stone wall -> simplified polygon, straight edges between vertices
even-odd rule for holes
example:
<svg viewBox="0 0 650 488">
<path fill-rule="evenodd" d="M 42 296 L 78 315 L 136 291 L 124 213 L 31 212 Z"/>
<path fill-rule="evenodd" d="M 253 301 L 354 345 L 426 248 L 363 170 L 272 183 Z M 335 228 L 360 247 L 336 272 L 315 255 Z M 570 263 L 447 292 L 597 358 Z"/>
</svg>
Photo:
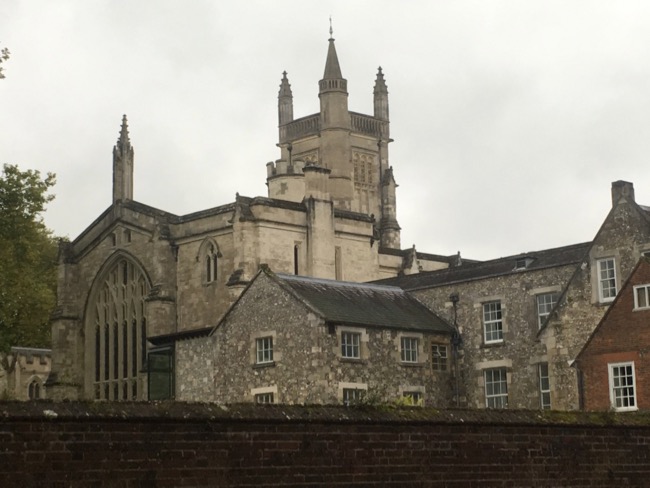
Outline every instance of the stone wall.
<svg viewBox="0 0 650 488">
<path fill-rule="evenodd" d="M 331 326 L 265 273 L 261 273 L 216 330 L 212 336 L 178 341 L 176 349 L 176 393 L 178 399 L 197 401 L 213 400 L 224 403 L 254 401 L 256 393 L 272 392 L 276 403 L 336 404 L 343 402 L 343 388 L 365 389 L 370 398 L 387 402 L 398 400 L 405 392 L 420 392 L 427 405 L 448 406 L 451 400 L 451 352 L 447 371 L 433 371 L 431 364 L 431 343 L 449 345 L 449 336 L 418 333 L 420 349 L 418 364 L 405 364 L 401 362 L 399 352 L 400 334 L 415 335 L 396 330 L 346 326 L 345 330 L 361 333 L 361 358 L 352 360 L 341 358 L 341 326 Z M 262 364 L 255 363 L 256 338 L 273 337 L 273 362 Z"/>
<path fill-rule="evenodd" d="M 207 402 L 216 401 L 215 376 L 217 357 L 217 345 L 215 336 L 205 336 L 196 338 L 180 340 L 175 343 L 175 399 L 182 401 L 200 401 Z"/>
<path fill-rule="evenodd" d="M 391 409 L 236 405 L 226 406 L 175 403 L 4 403 L 0 403 L 0 476 L 3 486 L 65 487 L 112 487 L 145 486 L 155 488 L 182 486 L 257 487 L 423 487 L 432 488 L 573 487 L 646 487 L 649 474 L 650 419 L 647 414 L 603 414 L 595 415 L 514 411 L 443 411 L 417 408 Z"/>
<path fill-rule="evenodd" d="M 539 328 L 536 304 L 536 294 L 552 291 L 560 291 L 574 271 L 575 266 L 564 266 L 529 272 L 525 270 L 503 276 L 441 286 L 412 292 L 416 297 L 450 322 L 454 324 L 454 309 L 449 298 L 451 294 L 457 294 L 456 317 L 463 341 L 461 351 L 461 405 L 484 409 L 486 404 L 483 382 L 484 369 L 505 366 L 508 372 L 508 403 L 511 408 L 539 409 L 540 403 L 537 364 L 547 361 L 546 352 L 537 339 Z M 483 310 L 482 303 L 501 300 L 504 334 L 504 339 L 502 343 L 484 344 Z"/>
</svg>

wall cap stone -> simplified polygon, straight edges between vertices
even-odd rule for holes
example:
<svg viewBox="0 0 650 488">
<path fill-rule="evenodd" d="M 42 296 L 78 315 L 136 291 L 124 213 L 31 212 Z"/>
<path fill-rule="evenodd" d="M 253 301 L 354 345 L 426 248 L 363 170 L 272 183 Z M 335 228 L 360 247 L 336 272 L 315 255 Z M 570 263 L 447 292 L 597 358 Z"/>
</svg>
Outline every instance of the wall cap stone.
<svg viewBox="0 0 650 488">
<path fill-rule="evenodd" d="M 554 426 L 631 427 L 650 428 L 650 412 L 570 412 L 525 410 L 455 409 L 438 410 L 434 408 L 382 406 L 274 405 L 239 404 L 223 405 L 212 403 L 191 403 L 170 401 L 158 402 L 59 402 L 45 400 L 28 402 L 12 401 L 0 401 L 0 423 L 20 421 L 92 421 L 96 419 L 113 419 L 118 422 L 166 421 L 171 422 L 256 422 L 260 423 L 375 424 L 446 424 Z"/>
</svg>

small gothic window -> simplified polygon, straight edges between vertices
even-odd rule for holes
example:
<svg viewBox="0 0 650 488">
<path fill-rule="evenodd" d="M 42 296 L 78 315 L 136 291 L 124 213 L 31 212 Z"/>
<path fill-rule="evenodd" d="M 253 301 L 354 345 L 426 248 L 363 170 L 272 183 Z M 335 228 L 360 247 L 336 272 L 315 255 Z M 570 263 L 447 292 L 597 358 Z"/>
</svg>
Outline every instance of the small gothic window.
<svg viewBox="0 0 650 488">
<path fill-rule="evenodd" d="M 39 380 L 35 378 L 29 383 L 28 390 L 29 399 L 31 400 L 40 399 L 41 397 L 41 385 Z"/>
<path fill-rule="evenodd" d="M 204 279 L 205 283 L 211 283 L 217 281 L 218 271 L 218 260 L 219 254 L 217 246 L 213 243 L 210 243 L 206 248 L 204 252 L 203 262 L 204 264 Z"/>
</svg>

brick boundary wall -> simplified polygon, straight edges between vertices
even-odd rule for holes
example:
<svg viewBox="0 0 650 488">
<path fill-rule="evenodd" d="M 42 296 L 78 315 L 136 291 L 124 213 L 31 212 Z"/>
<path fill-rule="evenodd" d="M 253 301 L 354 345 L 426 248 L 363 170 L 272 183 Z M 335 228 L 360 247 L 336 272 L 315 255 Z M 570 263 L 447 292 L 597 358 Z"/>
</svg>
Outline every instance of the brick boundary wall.
<svg viewBox="0 0 650 488">
<path fill-rule="evenodd" d="M 230 405 L 166 403 L 0 402 L 0 486 L 33 487 L 339 487 L 643 487 L 650 486 L 650 413 L 617 414 L 608 412 L 599 414 L 527 411 L 453 410 L 440 411 L 418 408 Z"/>
</svg>

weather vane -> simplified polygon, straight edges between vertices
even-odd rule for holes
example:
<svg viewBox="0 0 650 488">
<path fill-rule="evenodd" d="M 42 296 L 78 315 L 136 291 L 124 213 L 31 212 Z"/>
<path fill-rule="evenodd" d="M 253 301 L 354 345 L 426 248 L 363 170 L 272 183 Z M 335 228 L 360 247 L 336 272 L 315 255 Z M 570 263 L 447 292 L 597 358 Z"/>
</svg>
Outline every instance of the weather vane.
<svg viewBox="0 0 650 488">
<path fill-rule="evenodd" d="M 333 34 L 332 21 L 332 17 L 330 14 L 329 18 L 330 28 L 329 27 L 330 38 L 331 38 Z"/>
</svg>

